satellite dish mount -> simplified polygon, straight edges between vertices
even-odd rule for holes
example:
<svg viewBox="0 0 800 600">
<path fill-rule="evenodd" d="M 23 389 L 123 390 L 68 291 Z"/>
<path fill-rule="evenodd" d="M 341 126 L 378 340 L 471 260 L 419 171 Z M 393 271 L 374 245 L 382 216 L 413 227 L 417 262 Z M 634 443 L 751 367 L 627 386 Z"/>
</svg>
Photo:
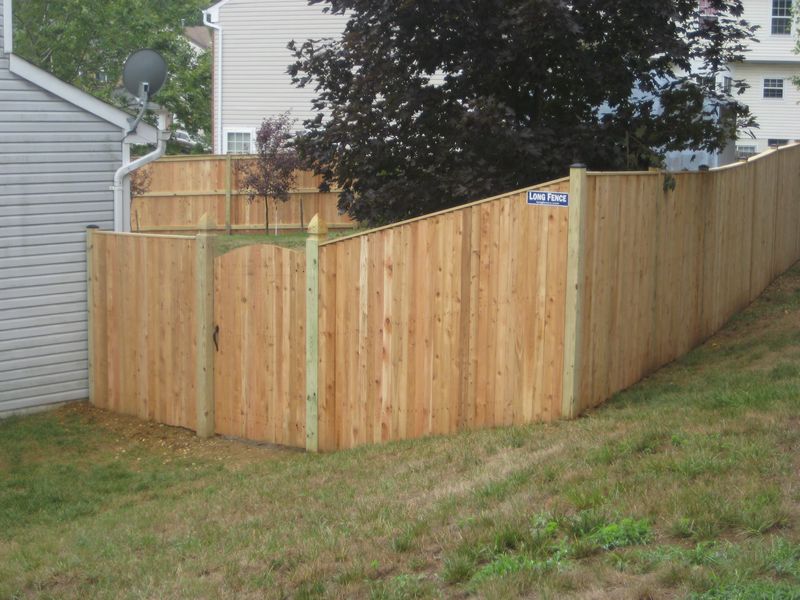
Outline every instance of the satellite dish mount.
<svg viewBox="0 0 800 600">
<path fill-rule="evenodd" d="M 127 91 L 138 98 L 140 104 L 138 116 L 128 119 L 131 126 L 128 134 L 135 132 L 149 106 L 149 100 L 162 88 L 167 78 L 167 69 L 165 59 L 157 52 L 150 49 L 142 49 L 134 52 L 127 60 L 123 70 L 123 82 Z"/>
</svg>

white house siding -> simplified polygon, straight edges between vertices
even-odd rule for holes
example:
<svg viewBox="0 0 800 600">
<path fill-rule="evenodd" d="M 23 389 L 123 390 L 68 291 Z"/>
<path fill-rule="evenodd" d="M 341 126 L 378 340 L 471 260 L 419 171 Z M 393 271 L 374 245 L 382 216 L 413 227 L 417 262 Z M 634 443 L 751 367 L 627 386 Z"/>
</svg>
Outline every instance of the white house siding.
<svg viewBox="0 0 800 600">
<path fill-rule="evenodd" d="M 219 35 L 216 31 L 215 52 L 222 52 L 222 85 L 216 85 L 216 103 L 222 102 L 221 129 L 223 139 L 228 130 L 254 131 L 265 117 L 271 117 L 290 111 L 300 129 L 303 120 L 314 117 L 311 104 L 316 92 L 312 88 L 298 89 L 292 85 L 287 69 L 294 59 L 286 46 L 293 39 L 300 43 L 310 38 L 339 37 L 345 29 L 346 17 L 323 14 L 321 5 L 308 6 L 307 0 L 230 0 L 219 8 L 219 24 L 222 28 L 222 45 L 218 43 Z M 222 152 L 219 142 L 214 151 Z"/>
<path fill-rule="evenodd" d="M 792 23 L 792 34 L 772 34 L 772 0 L 745 0 L 743 18 L 760 29 L 755 34 L 759 42 L 751 44 L 744 63 L 731 65 L 731 75 L 737 79 L 744 79 L 751 87 L 737 99 L 748 105 L 759 124 L 758 128 L 740 131 L 736 145 L 741 149 L 747 147 L 756 152 L 767 150 L 769 140 L 800 140 L 800 93 L 791 79 L 800 75 L 800 57 L 794 53 L 797 37 L 797 24 Z M 764 98 L 764 79 L 783 79 L 784 98 Z"/>
<path fill-rule="evenodd" d="M 85 250 L 85 226 L 91 224 L 113 229 L 113 200 L 110 188 L 114 172 L 122 162 L 121 129 L 29 83 L 9 71 L 9 60 L 0 53 L 0 413 L 88 397 Z"/>
<path fill-rule="evenodd" d="M 798 57 L 792 53 L 797 39 L 797 25 L 792 23 L 792 34 L 772 34 L 772 0 L 743 0 L 744 11 L 743 18 L 751 24 L 759 27 L 756 37 L 760 42 L 752 44 L 746 60 L 750 62 L 755 61 L 783 61 L 798 62 Z"/>
<path fill-rule="evenodd" d="M 734 66 L 733 73 L 735 77 L 745 79 L 751 86 L 745 93 L 738 97 L 740 101 L 748 105 L 757 119 L 759 127 L 748 131 L 741 131 L 737 145 L 742 146 L 755 146 L 757 153 L 767 149 L 769 139 L 800 140 L 800 92 L 791 79 L 800 76 L 800 64 L 756 63 L 745 63 Z M 784 79 L 784 98 L 763 98 L 763 80 L 765 79 Z"/>
</svg>

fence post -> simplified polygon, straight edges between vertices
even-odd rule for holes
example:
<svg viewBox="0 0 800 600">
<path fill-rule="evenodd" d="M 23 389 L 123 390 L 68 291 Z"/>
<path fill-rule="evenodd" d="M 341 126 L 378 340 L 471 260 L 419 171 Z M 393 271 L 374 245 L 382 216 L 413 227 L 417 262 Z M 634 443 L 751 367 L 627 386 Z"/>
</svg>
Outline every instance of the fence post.
<svg viewBox="0 0 800 600">
<path fill-rule="evenodd" d="M 582 363 L 581 358 L 581 330 L 583 282 L 585 255 L 585 216 L 587 193 L 587 173 L 585 165 L 577 164 L 570 168 L 569 212 L 565 323 L 564 344 L 564 355 L 562 397 L 562 418 L 573 418 L 579 415 L 580 408 L 579 399 Z"/>
<path fill-rule="evenodd" d="M 231 235 L 232 205 L 232 157 L 229 153 L 226 157 L 226 181 L 225 214 L 225 229 L 227 235 Z"/>
<path fill-rule="evenodd" d="M 306 243 L 306 451 L 311 452 L 318 452 L 319 447 L 318 438 L 318 399 L 319 337 L 319 243 L 327 238 L 328 227 L 324 220 L 317 214 L 312 219 L 308 228 L 308 237 Z"/>
<path fill-rule="evenodd" d="M 196 255 L 196 390 L 196 431 L 198 436 L 205 438 L 213 436 L 215 431 L 214 366 L 213 324 L 214 314 L 214 284 L 213 239 L 211 232 L 215 225 L 209 214 L 205 212 L 200 221 L 198 234 L 195 239 Z"/>
<path fill-rule="evenodd" d="M 89 400 L 90 404 L 95 405 L 94 356 L 95 347 L 94 349 L 93 324 L 94 314 L 93 309 L 94 291 L 93 278 L 94 262 L 93 258 L 94 240 L 94 232 L 98 229 L 98 225 L 88 225 L 86 229 L 86 281 L 87 287 L 86 291 L 87 307 L 87 350 L 88 380 Z"/>
</svg>

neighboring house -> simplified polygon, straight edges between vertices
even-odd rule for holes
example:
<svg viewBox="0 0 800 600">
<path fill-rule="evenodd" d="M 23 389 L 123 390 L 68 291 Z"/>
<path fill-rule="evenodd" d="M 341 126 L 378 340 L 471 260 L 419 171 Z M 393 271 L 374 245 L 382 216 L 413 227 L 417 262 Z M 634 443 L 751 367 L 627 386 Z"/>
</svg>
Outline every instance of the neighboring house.
<svg viewBox="0 0 800 600">
<path fill-rule="evenodd" d="M 307 0 L 222 0 L 204 11 L 205 23 L 213 29 L 213 147 L 215 153 L 251 153 L 254 149 L 255 132 L 265 118 L 277 116 L 288 111 L 297 122 L 297 129 L 302 128 L 302 121 L 313 117 L 312 103 L 315 93 L 312 88 L 298 89 L 292 84 L 287 69 L 294 59 L 286 45 L 293 39 L 300 43 L 306 40 L 341 36 L 347 21 L 345 16 L 324 14 L 322 5 L 309 6 Z"/>
<path fill-rule="evenodd" d="M 130 144 L 156 143 L 158 130 L 148 125 L 140 124 L 137 135 L 126 136 L 129 115 L 67 84 L 12 53 L 11 0 L 0 0 L 0 414 L 88 397 L 85 247 L 85 227 L 93 223 L 105 229 L 113 229 L 114 215 L 112 186 L 115 171 L 129 160 Z"/>
<path fill-rule="evenodd" d="M 193 26 L 184 28 L 184 37 L 186 38 L 195 54 L 199 55 L 211 48 L 212 41 L 211 38 L 211 31 L 206 26 Z"/>
<path fill-rule="evenodd" d="M 797 28 L 792 15 L 793 0 L 744 0 L 744 19 L 761 28 L 755 34 L 760 43 L 751 43 L 745 62 L 731 65 L 731 77 L 746 80 L 751 87 L 738 99 L 750 107 L 751 111 L 755 116 L 760 128 L 740 132 L 736 145 L 739 156 L 744 157 L 764 151 L 770 146 L 800 140 L 800 94 L 792 79 L 800 75 L 800 56 L 794 53 L 797 41 Z"/>
</svg>

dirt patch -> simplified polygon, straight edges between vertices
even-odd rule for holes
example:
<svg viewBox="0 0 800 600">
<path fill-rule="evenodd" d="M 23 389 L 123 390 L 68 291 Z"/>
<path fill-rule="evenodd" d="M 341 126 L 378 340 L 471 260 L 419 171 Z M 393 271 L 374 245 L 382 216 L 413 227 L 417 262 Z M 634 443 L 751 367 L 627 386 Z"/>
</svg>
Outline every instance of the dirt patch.
<svg viewBox="0 0 800 600">
<path fill-rule="evenodd" d="M 134 449 L 163 455 L 166 460 L 189 457 L 205 460 L 223 461 L 229 466 L 243 465 L 257 461 L 294 454 L 296 450 L 270 445 L 225 438 L 219 436 L 208 439 L 199 438 L 190 430 L 142 420 L 135 417 L 114 413 L 94 407 L 87 402 L 77 402 L 58 409 L 55 414 L 63 420 L 77 417 L 84 422 L 108 434 L 108 450 L 117 454 L 124 454 Z"/>
</svg>

